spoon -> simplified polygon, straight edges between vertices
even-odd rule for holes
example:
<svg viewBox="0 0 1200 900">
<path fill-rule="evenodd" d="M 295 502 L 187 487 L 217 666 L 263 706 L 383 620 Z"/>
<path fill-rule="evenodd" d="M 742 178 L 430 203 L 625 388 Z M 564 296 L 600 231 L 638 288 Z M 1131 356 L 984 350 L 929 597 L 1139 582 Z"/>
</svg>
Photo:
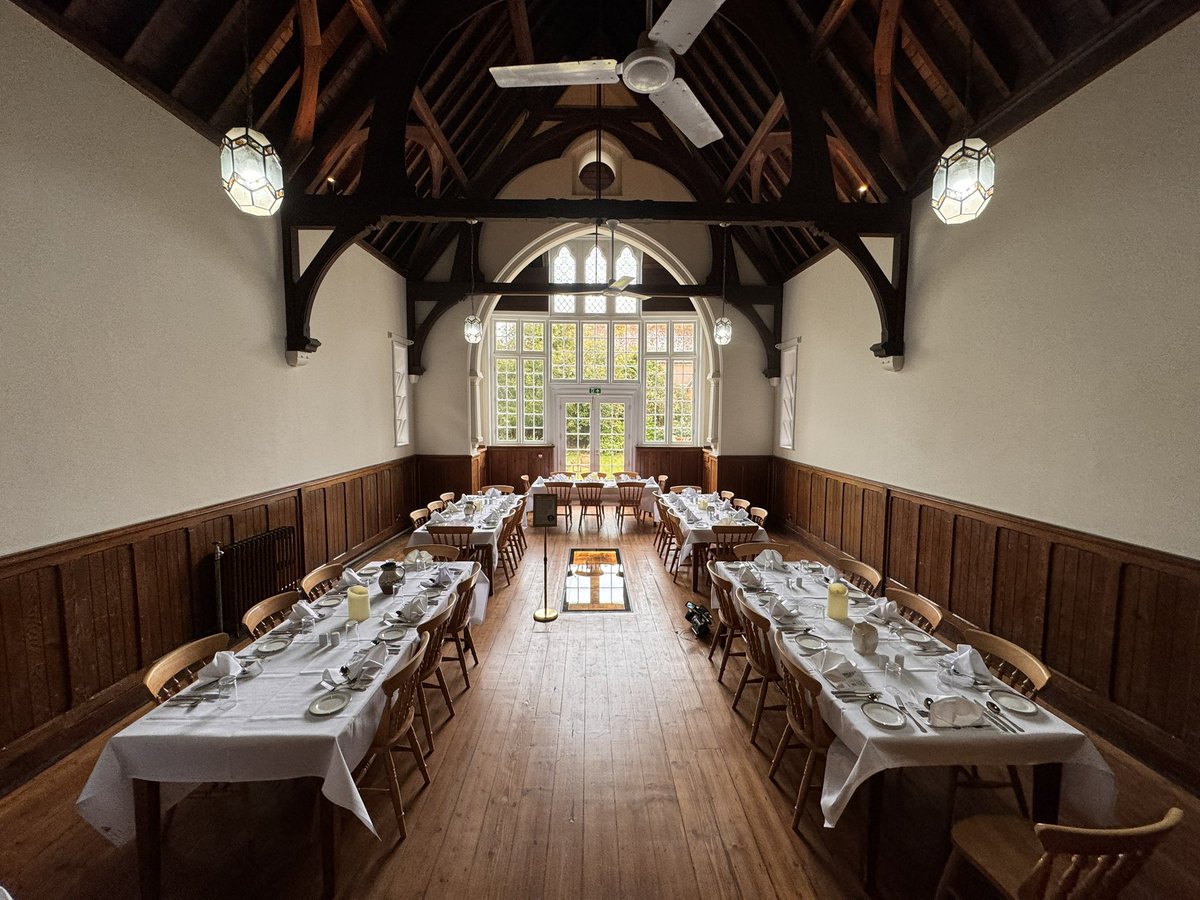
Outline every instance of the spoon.
<svg viewBox="0 0 1200 900">
<path fill-rule="evenodd" d="M 1011 720 L 1002 710 L 1002 708 L 992 700 L 988 700 L 985 705 L 992 713 L 1004 719 L 1004 721 L 1018 732 L 1024 733 L 1024 729 Z"/>
</svg>

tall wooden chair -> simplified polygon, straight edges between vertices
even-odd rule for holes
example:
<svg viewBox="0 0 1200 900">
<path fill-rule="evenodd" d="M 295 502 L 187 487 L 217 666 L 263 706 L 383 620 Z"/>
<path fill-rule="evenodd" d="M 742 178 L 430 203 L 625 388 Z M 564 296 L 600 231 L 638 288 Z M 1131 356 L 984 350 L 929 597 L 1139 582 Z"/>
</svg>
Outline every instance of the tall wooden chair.
<svg viewBox="0 0 1200 900">
<path fill-rule="evenodd" d="M 503 573 L 506 580 L 506 585 L 510 585 L 515 574 L 520 560 L 519 543 L 516 537 L 516 533 L 520 511 L 515 509 L 502 520 L 500 535 L 497 545 L 497 552 Z"/>
<path fill-rule="evenodd" d="M 785 544 L 773 542 L 759 542 L 751 541 L 736 545 L 732 551 L 734 559 L 739 560 L 755 559 L 762 551 L 770 549 L 779 552 L 781 557 L 785 558 L 794 552 L 792 548 Z"/>
<path fill-rule="evenodd" d="M 427 508 L 431 514 L 434 512 L 439 512 L 445 509 L 446 501 L 439 500 L 431 501 L 427 506 Z"/>
<path fill-rule="evenodd" d="M 765 508 L 757 507 L 751 507 L 749 510 L 750 519 L 760 526 L 764 526 L 769 512 Z"/>
<path fill-rule="evenodd" d="M 748 665 L 743 672 L 732 705 L 734 711 L 747 684 L 756 684 L 760 686 L 751 725 L 750 741 L 754 745 L 764 711 L 785 709 L 784 705 L 765 705 L 769 686 L 779 682 L 780 676 L 772 651 L 769 620 L 750 605 L 740 588 L 733 592 L 735 601 L 739 603 L 738 613 L 743 623 Z"/>
<path fill-rule="evenodd" d="M 556 515 L 565 515 L 567 529 L 571 527 L 573 515 L 571 503 L 571 498 L 574 488 L 573 484 L 568 482 L 546 482 L 546 490 L 555 496 Z"/>
<path fill-rule="evenodd" d="M 564 477 L 574 479 L 576 474 L 572 471 L 562 470 L 561 471 L 550 472 L 549 478 Z"/>
<path fill-rule="evenodd" d="M 618 529 L 622 526 L 624 518 L 627 514 L 631 514 L 640 521 L 643 512 L 641 505 L 644 489 L 644 484 L 640 482 L 631 483 L 621 482 L 617 484 L 618 495 L 617 514 Z"/>
<path fill-rule="evenodd" d="M 836 561 L 833 565 L 841 571 L 845 580 L 859 589 L 871 596 L 876 596 L 883 579 L 881 574 L 878 570 L 862 561 L 848 557 Z"/>
<path fill-rule="evenodd" d="M 656 479 L 660 493 L 666 493 L 668 481 L 669 480 L 667 475 L 658 475 Z"/>
<path fill-rule="evenodd" d="M 582 533 L 584 519 L 588 514 L 589 509 L 594 510 L 593 514 L 596 519 L 598 528 L 602 527 L 603 519 L 603 504 L 602 500 L 603 486 L 602 482 L 579 482 L 576 487 L 580 511 L 579 531 Z"/>
<path fill-rule="evenodd" d="M 423 507 L 417 510 L 414 510 L 409 514 L 412 524 L 414 530 L 419 528 L 429 520 L 431 514 L 428 507 Z"/>
<path fill-rule="evenodd" d="M 886 599 L 896 603 L 898 613 L 908 621 L 927 633 L 932 633 L 936 631 L 944 617 L 944 612 L 940 606 L 922 595 L 899 588 L 889 587 L 885 592 Z"/>
<path fill-rule="evenodd" d="M 666 519 L 670 533 L 670 541 L 668 551 L 668 567 L 673 576 L 673 583 L 677 583 L 679 569 L 684 565 L 691 566 L 697 564 L 694 553 L 689 554 L 687 558 L 682 558 L 682 550 L 686 541 L 686 536 L 683 532 L 679 516 L 672 511 L 666 510 Z"/>
<path fill-rule="evenodd" d="M 228 635 L 219 633 L 195 640 L 170 651 L 151 665 L 143 676 L 143 683 L 156 703 L 160 704 L 172 697 L 195 680 L 196 673 L 213 658 L 216 653 L 228 647 Z"/>
<path fill-rule="evenodd" d="M 732 657 L 745 657 L 745 650 L 734 651 L 733 647 L 736 640 L 744 637 L 744 627 L 738 612 L 739 608 L 732 595 L 733 586 L 731 582 L 720 575 L 714 562 L 709 562 L 707 566 L 710 579 L 717 597 L 718 624 L 711 643 L 708 658 L 711 661 L 717 646 L 724 638 L 722 654 L 718 674 L 718 682 L 722 682 L 723 677 L 728 661 Z"/>
<path fill-rule="evenodd" d="M 711 559 L 719 561 L 731 561 L 735 559 L 735 548 L 746 543 L 751 542 L 758 530 L 758 525 L 740 525 L 714 525 L 712 529 L 714 536 L 714 541 L 709 547 L 709 554 Z"/>
<path fill-rule="evenodd" d="M 613 477 L 616 478 L 623 476 L 629 479 L 640 479 L 639 473 L 631 471 L 625 471 L 621 472 L 617 472 L 613 473 Z"/>
<path fill-rule="evenodd" d="M 531 490 L 531 480 L 529 475 L 523 475 L 518 476 L 522 484 L 522 494 L 528 495 Z"/>
<path fill-rule="evenodd" d="M 441 494 L 438 498 L 444 503 L 449 503 L 454 501 L 456 496 L 455 491 L 449 491 Z"/>
<path fill-rule="evenodd" d="M 255 639 L 266 633 L 286 619 L 291 609 L 301 598 L 299 591 L 293 590 L 275 595 L 259 602 L 246 611 L 242 619 L 242 623 L 251 639 Z"/>
<path fill-rule="evenodd" d="M 682 493 L 689 489 L 699 492 L 703 489 L 697 485 L 673 485 L 670 489 L 670 493 Z"/>
<path fill-rule="evenodd" d="M 445 544 L 429 544 L 412 547 L 409 549 L 417 549 L 429 553 L 435 560 L 450 561 L 450 562 L 457 561 L 461 558 L 462 547 Z"/>
<path fill-rule="evenodd" d="M 427 526 L 427 530 L 433 540 L 440 544 L 459 548 L 459 559 L 469 559 L 472 553 L 472 536 L 474 532 L 474 527 L 470 525 L 437 525 L 431 524 Z"/>
<path fill-rule="evenodd" d="M 983 875 L 1009 900 L 1111 900 L 1134 878 L 1160 843 L 1178 826 L 1183 816 L 1182 810 L 1172 806 L 1159 822 L 1132 828 L 1092 829 L 1033 823 L 1011 816 L 981 815 L 958 821 L 951 830 L 952 850 L 937 891 L 936 900 L 967 899 L 977 896 L 974 890 L 961 894 L 955 887 L 970 865 Z"/>
<path fill-rule="evenodd" d="M 657 514 L 655 545 L 657 553 L 665 559 L 669 549 L 669 545 L 672 540 L 672 533 L 667 520 L 668 514 L 668 509 L 661 497 L 655 497 L 655 503 Z"/>
<path fill-rule="evenodd" d="M 746 510 L 748 514 L 751 507 L 750 501 L 740 498 L 735 498 L 731 501 L 731 505 L 736 509 L 741 509 Z"/>
<path fill-rule="evenodd" d="M 596 471 L 586 473 L 585 477 L 594 477 L 600 480 L 600 481 L 604 481 L 608 479 L 608 475 L 603 472 Z"/>
<path fill-rule="evenodd" d="M 303 577 L 300 583 L 300 589 L 307 599 L 316 599 L 326 593 L 339 582 L 344 568 L 342 564 L 330 563 L 319 567 Z"/>
<path fill-rule="evenodd" d="M 486 485 L 480 488 L 480 493 L 485 494 L 490 490 L 494 489 L 503 495 L 513 494 L 515 489 L 513 485 L 498 484 L 493 484 L 491 485 Z"/>
<path fill-rule="evenodd" d="M 807 673 L 793 658 L 785 646 L 783 632 L 777 631 L 772 635 L 780 664 L 780 686 L 784 694 L 787 720 L 768 773 L 769 779 L 774 780 L 784 754 L 789 749 L 802 748 L 807 752 L 799 784 L 791 826 L 794 831 L 798 831 L 807 794 L 812 784 L 817 762 L 826 760 L 828 749 L 834 738 L 822 717 L 817 704 L 822 688 L 821 683 Z"/>
<path fill-rule="evenodd" d="M 718 493 L 721 500 L 733 500 L 735 497 L 735 492 L 726 490 L 723 490 Z"/>
<path fill-rule="evenodd" d="M 418 633 L 428 637 L 429 641 L 418 669 L 418 688 L 416 692 L 418 711 L 421 717 L 429 746 L 428 753 L 432 753 L 434 749 L 432 722 L 426 695 L 426 690 L 440 690 L 451 717 L 455 715 L 453 704 L 444 675 L 441 670 L 442 647 L 448 626 L 457 604 L 458 595 L 454 593 L 445 609 L 417 626 Z M 431 675 L 436 677 L 436 683 L 426 682 Z"/>
<path fill-rule="evenodd" d="M 361 790 L 383 790 L 379 788 L 364 787 L 361 783 L 376 759 L 382 759 L 385 768 L 388 791 L 391 797 L 401 841 L 408 837 L 398 772 L 392 753 L 402 749 L 412 753 L 426 785 L 432 782 L 414 725 L 414 702 L 419 680 L 418 669 L 427 651 L 430 636 L 422 634 L 409 660 L 383 683 L 386 704 L 371 744 L 364 758 L 355 769 L 354 780 Z"/>
<path fill-rule="evenodd" d="M 468 649 L 473 657 L 475 667 L 479 664 L 470 628 L 470 611 L 473 595 L 481 569 L 478 563 L 473 563 L 469 574 L 459 582 L 456 588 L 457 597 L 453 613 L 448 622 L 443 639 L 444 644 L 453 645 L 456 652 L 454 656 L 442 655 L 442 662 L 459 662 L 466 689 L 470 689 L 470 682 L 465 659 Z"/>
</svg>

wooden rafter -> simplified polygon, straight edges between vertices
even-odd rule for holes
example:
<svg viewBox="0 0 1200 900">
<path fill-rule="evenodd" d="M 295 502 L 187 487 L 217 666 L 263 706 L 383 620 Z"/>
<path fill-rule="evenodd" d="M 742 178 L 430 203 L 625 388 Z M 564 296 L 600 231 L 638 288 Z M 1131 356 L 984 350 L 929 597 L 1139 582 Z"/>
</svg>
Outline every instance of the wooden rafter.
<svg viewBox="0 0 1200 900">
<path fill-rule="evenodd" d="M 981 68 L 994 88 L 1001 96 L 1006 98 L 1011 95 L 1012 91 L 1008 83 L 995 66 L 979 38 L 979 26 L 977 21 L 975 39 L 971 42 L 971 34 L 967 24 L 961 16 L 952 0 L 932 0 L 953 31 L 957 34 L 964 45 L 973 45 L 973 63 Z"/>
<path fill-rule="evenodd" d="M 219 125 L 235 112 L 243 102 L 248 84 L 252 91 L 290 41 L 293 35 L 296 23 L 296 10 L 290 7 L 262 47 L 253 57 L 248 71 L 242 74 L 221 103 L 213 117 L 214 121 Z"/>
<path fill-rule="evenodd" d="M 733 187 L 749 165 L 754 156 L 758 151 L 763 141 L 779 122 L 786 108 L 782 94 L 777 94 L 750 140 L 745 147 L 726 180 L 722 188 L 723 195 L 727 197 Z"/>
<path fill-rule="evenodd" d="M 417 87 L 413 94 L 413 108 L 421 122 L 428 128 L 435 144 L 440 151 L 450 169 L 465 190 L 469 190 L 470 186 L 467 176 L 459 162 L 456 154 L 448 141 L 421 90 Z"/>
<path fill-rule="evenodd" d="M 508 0 L 508 10 L 513 30 L 513 34 L 517 52 L 517 59 L 519 64 L 533 64 L 535 60 L 527 9 L 525 0 Z"/>
<path fill-rule="evenodd" d="M 834 0 L 829 7 L 817 25 L 812 37 L 811 53 L 814 57 L 823 50 L 834 34 L 841 23 L 851 10 L 856 0 Z"/>
<path fill-rule="evenodd" d="M 895 49 L 902 7 L 902 0 L 883 0 L 880 12 L 874 47 L 874 73 L 876 85 L 876 107 L 880 122 L 881 141 L 886 153 L 901 172 L 907 171 L 907 163 L 894 107 L 895 90 L 894 79 Z"/>
<path fill-rule="evenodd" d="M 306 150 L 311 144 L 315 127 L 320 76 L 325 60 L 318 10 L 317 0 L 298 0 L 298 15 L 300 22 L 303 47 L 303 60 L 299 104 L 289 140 L 287 154 L 298 155 Z"/>
<path fill-rule="evenodd" d="M 351 6 L 361 22 L 373 44 L 382 51 L 388 48 L 387 27 L 373 0 L 349 0 Z"/>
</svg>

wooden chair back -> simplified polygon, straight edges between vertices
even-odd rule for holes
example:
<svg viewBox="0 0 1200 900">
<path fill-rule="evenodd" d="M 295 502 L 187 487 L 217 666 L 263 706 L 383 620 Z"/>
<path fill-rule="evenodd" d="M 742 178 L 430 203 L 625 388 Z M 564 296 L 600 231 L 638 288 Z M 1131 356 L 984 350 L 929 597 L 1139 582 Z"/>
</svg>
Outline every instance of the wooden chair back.
<svg viewBox="0 0 1200 900">
<path fill-rule="evenodd" d="M 804 670 L 794 659 L 785 644 L 785 636 L 782 631 L 777 631 L 772 635 L 779 662 L 780 686 L 784 695 L 789 724 L 801 741 L 816 749 L 825 749 L 833 742 L 833 735 L 824 721 L 818 706 L 818 698 L 823 689 L 821 683 Z"/>
<path fill-rule="evenodd" d="M 461 556 L 462 548 L 456 546 L 444 544 L 431 544 L 427 545 L 421 545 L 413 548 L 429 553 L 432 558 L 447 561 L 458 561 Z"/>
<path fill-rule="evenodd" d="M 675 493 L 682 493 L 689 489 L 699 492 L 703 489 L 697 485 L 674 485 L 670 488 L 670 492 Z"/>
<path fill-rule="evenodd" d="M 877 569 L 857 559 L 847 557 L 837 560 L 834 564 L 841 572 L 846 581 L 870 595 L 875 597 L 882 582 L 882 575 Z"/>
<path fill-rule="evenodd" d="M 666 512 L 668 528 L 675 542 L 676 548 L 682 548 L 686 540 L 680 516 L 673 511 L 667 508 Z"/>
<path fill-rule="evenodd" d="M 743 509 L 749 511 L 751 507 L 750 501 L 740 498 L 735 498 L 731 501 L 731 505 L 736 509 Z"/>
<path fill-rule="evenodd" d="M 1114 829 L 1088 829 L 1038 823 L 1034 829 L 1044 851 L 1033 870 L 1017 891 L 1020 900 L 1108 900 L 1117 896 L 1143 866 L 1151 854 L 1168 834 L 1177 827 L 1183 816 L 1182 809 L 1171 807 L 1159 822 L 1139 827 Z"/>
<path fill-rule="evenodd" d="M 713 558 L 721 560 L 735 560 L 734 549 L 738 546 L 752 540 L 758 530 L 758 525 L 714 525 L 712 529 L 715 539 L 709 549 Z"/>
<path fill-rule="evenodd" d="M 765 508 L 759 507 L 750 507 L 749 512 L 750 518 L 756 523 L 761 526 L 765 525 L 765 522 L 769 512 Z"/>
<path fill-rule="evenodd" d="M 485 494 L 490 490 L 495 489 L 501 494 L 505 495 L 514 493 L 515 488 L 512 485 L 496 484 L 482 486 L 479 492 Z"/>
<path fill-rule="evenodd" d="M 571 497 L 574 488 L 573 484 L 564 482 L 555 483 L 547 481 L 546 486 L 547 491 L 555 496 L 556 500 L 556 507 L 560 509 L 566 507 L 570 507 Z"/>
<path fill-rule="evenodd" d="M 583 477 L 593 477 L 597 478 L 602 481 L 607 480 L 608 476 L 606 473 L 597 471 L 595 472 L 589 472 Z"/>
<path fill-rule="evenodd" d="M 242 623 L 251 638 L 256 639 L 282 622 L 287 616 L 291 609 L 301 598 L 299 591 L 293 590 L 275 595 L 259 602 L 246 611 L 242 619 Z"/>
<path fill-rule="evenodd" d="M 603 485 L 601 482 L 585 483 L 582 482 L 576 485 L 579 502 L 581 506 L 600 506 L 602 502 Z"/>
<path fill-rule="evenodd" d="M 423 507 L 417 510 L 413 510 L 409 515 L 414 529 L 419 528 L 427 522 L 431 514 L 428 507 Z"/>
<path fill-rule="evenodd" d="M 667 475 L 659 475 L 656 479 L 659 489 L 660 493 L 666 491 L 666 487 L 669 479 Z"/>
<path fill-rule="evenodd" d="M 935 632 L 944 617 L 944 612 L 940 606 L 922 595 L 902 589 L 889 587 L 885 591 L 886 599 L 896 603 L 898 613 L 907 620 L 929 634 Z"/>
<path fill-rule="evenodd" d="M 343 564 L 331 563 L 319 567 L 303 577 L 300 583 L 300 591 L 309 599 L 315 599 L 326 593 L 340 580 L 343 569 Z"/>
<path fill-rule="evenodd" d="M 640 510 L 644 486 L 642 483 L 618 483 L 617 487 L 620 505 L 622 508 L 629 507 L 635 510 Z"/>
<path fill-rule="evenodd" d="M 988 632 L 977 629 L 964 629 L 963 640 L 979 651 L 990 671 L 999 679 L 1032 700 L 1044 688 L 1051 678 L 1051 671 L 1044 663 L 1031 653 L 1018 645 Z"/>
<path fill-rule="evenodd" d="M 723 490 L 719 492 L 719 497 L 723 500 L 730 500 L 734 499 L 735 495 L 734 491 Z"/>
<path fill-rule="evenodd" d="M 432 524 L 427 526 L 427 530 L 431 537 L 441 544 L 460 548 L 460 558 L 465 558 L 471 550 L 471 539 L 474 532 L 474 527 L 470 525 L 436 525 Z"/>
<path fill-rule="evenodd" d="M 430 638 L 428 634 L 421 634 L 408 661 L 383 682 L 383 692 L 388 699 L 372 742 L 372 750 L 384 751 L 402 742 L 407 731 L 411 724 L 417 690 L 420 682 L 418 671 L 421 663 L 427 654 Z"/>
<path fill-rule="evenodd" d="M 429 642 L 418 671 L 420 681 L 426 680 L 441 663 L 442 645 L 451 618 L 454 614 L 458 599 L 457 592 L 451 596 L 447 607 L 428 620 L 418 625 L 417 630 L 419 634 L 428 636 Z"/>
<path fill-rule="evenodd" d="M 747 654 L 756 669 L 770 680 L 778 678 L 778 672 L 772 651 L 769 619 L 753 607 L 746 599 L 742 588 L 733 591 L 733 596 L 738 604 L 738 613 L 743 626 L 743 633 L 747 649 Z"/>
<path fill-rule="evenodd" d="M 472 562 L 469 572 L 456 586 L 456 601 L 454 607 L 454 612 L 449 621 L 447 631 L 453 634 L 462 631 L 466 625 L 470 612 L 472 596 L 481 570 L 479 562 Z"/>
<path fill-rule="evenodd" d="M 439 498 L 442 502 L 446 503 L 453 502 L 456 496 L 455 492 L 451 491 L 441 493 Z"/>
<path fill-rule="evenodd" d="M 445 501 L 439 500 L 430 502 L 427 506 L 427 508 L 430 513 L 443 511 L 446 505 Z"/>
<path fill-rule="evenodd" d="M 564 477 L 575 479 L 575 472 L 563 470 L 561 471 L 550 472 L 549 478 Z"/>
<path fill-rule="evenodd" d="M 755 559 L 762 551 L 770 549 L 779 552 L 782 558 L 786 559 L 794 551 L 786 544 L 772 542 L 751 542 L 735 545 L 732 550 L 733 558 L 738 560 Z"/>
<path fill-rule="evenodd" d="M 169 652 L 152 664 L 143 677 L 143 683 L 156 703 L 160 704 L 174 695 L 194 681 L 196 674 L 218 652 L 226 649 L 228 645 L 228 634 L 218 633 L 188 643 Z"/>
<path fill-rule="evenodd" d="M 522 492 L 527 495 L 530 493 L 531 485 L 531 480 L 529 475 L 520 475 L 519 478 L 522 483 Z"/>
<path fill-rule="evenodd" d="M 731 629 L 738 631 L 743 630 L 742 620 L 739 614 L 738 604 L 733 599 L 733 583 L 720 574 L 717 568 L 716 563 L 710 560 L 707 564 L 707 571 L 717 597 L 718 613 L 722 621 Z"/>
<path fill-rule="evenodd" d="M 632 471 L 626 471 L 622 472 L 617 472 L 613 473 L 613 477 L 616 478 L 623 476 L 630 479 L 641 479 L 639 473 Z"/>
</svg>

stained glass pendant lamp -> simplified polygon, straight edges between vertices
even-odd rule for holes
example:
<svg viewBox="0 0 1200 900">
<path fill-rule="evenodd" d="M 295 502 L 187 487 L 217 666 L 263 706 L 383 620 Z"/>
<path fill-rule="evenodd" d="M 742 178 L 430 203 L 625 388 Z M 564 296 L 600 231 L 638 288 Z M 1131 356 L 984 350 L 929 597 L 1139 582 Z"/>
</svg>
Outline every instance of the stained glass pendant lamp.
<svg viewBox="0 0 1200 900">
<path fill-rule="evenodd" d="M 731 342 L 733 333 L 733 326 L 731 321 L 725 314 L 726 273 L 727 269 L 728 243 L 728 223 L 721 223 L 723 238 L 722 271 L 722 288 L 721 292 L 722 306 L 722 315 L 714 322 L 713 333 L 714 342 L 718 345 L 727 345 Z"/>
<path fill-rule="evenodd" d="M 279 154 L 264 134 L 251 127 L 253 123 L 252 89 L 249 78 L 249 0 L 243 0 L 243 56 L 246 91 L 246 125 L 231 128 L 222 139 L 220 151 L 222 187 L 238 209 L 253 216 L 272 216 L 280 207 L 284 194 L 284 174 Z"/>
<path fill-rule="evenodd" d="M 469 229 L 468 238 L 470 245 L 470 268 L 471 288 L 469 296 L 471 307 L 471 311 L 464 321 L 463 331 L 465 341 L 470 344 L 478 344 L 482 342 L 483 336 L 483 324 L 481 319 L 475 314 L 474 305 L 475 249 L 474 227 L 477 221 L 471 218 L 468 222 Z"/>
</svg>

